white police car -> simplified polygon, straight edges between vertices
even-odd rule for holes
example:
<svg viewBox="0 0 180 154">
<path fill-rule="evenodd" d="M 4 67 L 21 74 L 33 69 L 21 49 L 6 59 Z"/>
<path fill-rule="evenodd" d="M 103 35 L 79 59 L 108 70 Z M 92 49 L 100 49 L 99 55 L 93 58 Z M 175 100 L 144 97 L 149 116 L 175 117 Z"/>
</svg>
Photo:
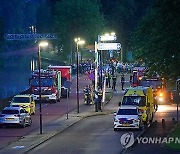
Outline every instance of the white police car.
<svg viewBox="0 0 180 154">
<path fill-rule="evenodd" d="M 119 129 L 128 128 L 141 129 L 142 127 L 142 118 L 138 111 L 138 108 L 135 106 L 130 106 L 122 105 L 118 110 L 118 111 L 114 113 L 114 131 L 118 130 Z"/>
</svg>

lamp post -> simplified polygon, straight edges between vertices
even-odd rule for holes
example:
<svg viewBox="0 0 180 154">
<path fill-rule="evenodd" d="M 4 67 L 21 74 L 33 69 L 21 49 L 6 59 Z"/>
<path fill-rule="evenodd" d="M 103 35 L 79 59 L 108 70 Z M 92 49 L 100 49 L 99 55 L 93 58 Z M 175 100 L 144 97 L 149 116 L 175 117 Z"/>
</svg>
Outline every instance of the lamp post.
<svg viewBox="0 0 180 154">
<path fill-rule="evenodd" d="M 41 71 L 40 73 L 41 69 L 41 60 L 40 53 L 41 47 L 45 47 L 49 45 L 48 44 L 47 42 L 40 42 L 38 46 L 38 59 L 39 73 L 39 98 L 40 110 L 40 114 L 39 112 L 40 116 L 40 134 L 42 134 L 42 114 L 41 99 Z"/>
<path fill-rule="evenodd" d="M 79 57 L 79 50 L 78 52 L 79 48 L 79 45 L 81 45 L 85 43 L 85 41 L 80 39 L 81 38 L 77 38 L 75 39 L 76 45 L 76 54 L 77 52 L 76 56 L 76 60 L 77 70 L 76 69 L 77 73 L 77 113 L 79 113 L 79 60 L 78 55 Z"/>
</svg>

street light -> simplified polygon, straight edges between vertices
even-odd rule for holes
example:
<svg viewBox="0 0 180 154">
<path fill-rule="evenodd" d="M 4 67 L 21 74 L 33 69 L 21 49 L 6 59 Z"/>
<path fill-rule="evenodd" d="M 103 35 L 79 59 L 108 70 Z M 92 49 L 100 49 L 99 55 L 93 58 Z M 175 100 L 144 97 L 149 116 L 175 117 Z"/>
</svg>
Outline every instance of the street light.
<svg viewBox="0 0 180 154">
<path fill-rule="evenodd" d="M 40 42 L 38 45 L 38 59 L 39 73 L 39 97 L 40 111 L 40 134 L 42 134 L 42 110 L 41 107 L 42 109 L 41 104 L 41 71 L 40 73 L 41 67 L 41 60 L 40 53 L 41 47 L 45 47 L 48 46 L 48 42 Z"/>
<path fill-rule="evenodd" d="M 79 45 L 81 45 L 85 43 L 85 41 L 80 39 L 81 38 L 75 38 L 76 46 L 77 54 L 76 55 L 76 59 L 77 71 L 76 69 L 77 73 L 77 113 L 79 113 L 79 60 L 78 58 L 79 54 L 79 50 L 78 52 L 79 48 Z"/>
</svg>

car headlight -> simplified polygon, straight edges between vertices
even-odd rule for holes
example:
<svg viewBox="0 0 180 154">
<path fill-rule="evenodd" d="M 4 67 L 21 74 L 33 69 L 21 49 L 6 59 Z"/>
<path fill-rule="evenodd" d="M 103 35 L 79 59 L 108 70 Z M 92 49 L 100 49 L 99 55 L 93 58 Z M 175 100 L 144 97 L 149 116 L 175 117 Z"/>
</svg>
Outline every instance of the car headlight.
<svg viewBox="0 0 180 154">
<path fill-rule="evenodd" d="M 114 122 L 118 122 L 118 119 L 116 118 L 114 118 Z"/>
<path fill-rule="evenodd" d="M 165 98 L 161 97 L 160 96 L 159 101 L 163 102 L 161 101 L 164 101 L 164 99 Z"/>
</svg>

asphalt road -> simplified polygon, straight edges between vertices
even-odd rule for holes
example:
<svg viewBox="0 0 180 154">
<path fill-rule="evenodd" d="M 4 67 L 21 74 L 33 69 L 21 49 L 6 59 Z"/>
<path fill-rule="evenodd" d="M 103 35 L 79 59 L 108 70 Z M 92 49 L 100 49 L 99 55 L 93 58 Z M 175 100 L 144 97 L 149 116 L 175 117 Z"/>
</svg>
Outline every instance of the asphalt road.
<svg viewBox="0 0 180 154">
<path fill-rule="evenodd" d="M 163 118 L 165 121 L 172 121 L 172 117 L 173 118 L 177 119 L 177 105 L 175 104 L 166 103 L 164 104 L 158 105 L 158 109 L 155 115 L 154 120 L 158 120 L 156 121 L 161 122 Z M 180 112 L 179 114 L 179 121 L 180 119 Z M 180 107 L 179 108 L 180 110 Z"/>
<path fill-rule="evenodd" d="M 135 137 L 136 136 L 142 131 L 134 130 L 126 130 L 114 131 L 113 128 L 113 122 L 114 114 L 109 114 L 111 115 L 95 116 L 87 118 L 84 119 L 72 126 L 45 142 L 29 152 L 29 154 L 48 153 L 54 153 L 52 154 L 61 153 L 72 154 L 76 153 L 81 154 L 87 154 L 85 153 L 92 154 L 90 153 L 95 154 L 95 153 L 102 154 L 108 153 L 113 154 L 119 154 L 123 149 L 120 142 L 120 139 L 123 134 L 131 131 L 132 132 L 133 132 Z M 112 111 L 112 113 L 118 109 L 118 102 L 121 101 L 124 91 L 121 91 L 121 89 L 119 85 L 116 92 L 114 92 L 114 95 L 110 103 L 103 107 L 103 110 L 108 110 Z M 128 87 L 128 83 L 126 86 Z"/>
<path fill-rule="evenodd" d="M 111 114 L 112 115 L 96 116 L 86 118 L 78 123 L 67 129 L 63 132 L 57 135 L 43 144 L 32 150 L 29 154 L 50 153 L 56 154 L 60 153 L 73 154 L 77 153 L 80 154 L 84 154 L 88 153 L 89 154 L 94 154 L 96 153 L 101 154 L 109 153 L 114 154 L 118 154 L 122 151 L 122 147 L 120 142 L 120 138 L 122 134 L 123 134 L 130 131 L 128 130 L 114 131 L 113 128 L 113 115 Z M 136 136 L 139 132 L 139 131 L 134 130 L 132 131 Z"/>
</svg>

